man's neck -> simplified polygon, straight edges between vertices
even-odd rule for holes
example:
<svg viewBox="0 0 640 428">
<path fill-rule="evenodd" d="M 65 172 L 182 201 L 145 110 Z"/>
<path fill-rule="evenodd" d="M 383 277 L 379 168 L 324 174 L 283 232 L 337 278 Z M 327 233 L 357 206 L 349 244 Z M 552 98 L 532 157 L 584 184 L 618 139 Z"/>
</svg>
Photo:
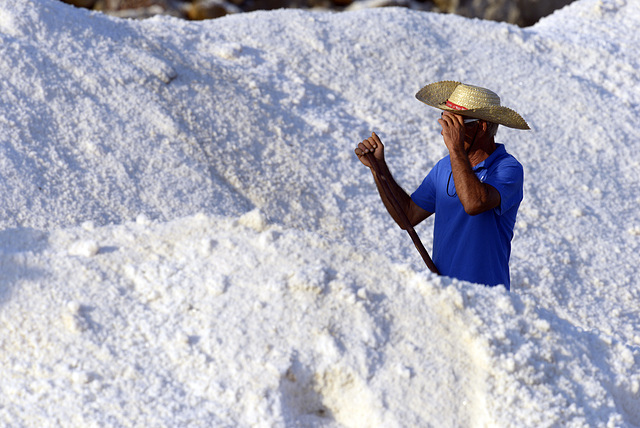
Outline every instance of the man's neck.
<svg viewBox="0 0 640 428">
<path fill-rule="evenodd" d="M 468 156 L 471 166 L 474 167 L 486 159 L 495 151 L 497 147 L 495 143 L 493 138 L 490 139 L 482 140 L 476 142 L 475 147 L 472 147 L 470 153 L 469 151 Z"/>
</svg>

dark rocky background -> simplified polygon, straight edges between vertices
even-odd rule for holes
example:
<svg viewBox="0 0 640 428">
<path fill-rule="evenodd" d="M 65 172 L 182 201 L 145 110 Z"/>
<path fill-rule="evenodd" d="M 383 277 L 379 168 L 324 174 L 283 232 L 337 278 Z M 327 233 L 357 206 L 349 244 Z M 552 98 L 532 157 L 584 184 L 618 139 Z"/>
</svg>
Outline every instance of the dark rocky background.
<svg viewBox="0 0 640 428">
<path fill-rule="evenodd" d="M 365 8 L 395 6 L 427 11 L 458 14 L 464 16 L 511 23 L 523 27 L 533 25 L 541 18 L 572 2 L 574 0 L 60 0 L 75 6 L 96 10 L 119 17 L 141 19 L 160 14 L 164 14 L 192 20 L 213 19 L 229 14 L 260 10 L 269 10 L 283 8 L 297 8 L 342 11 Z"/>
</svg>

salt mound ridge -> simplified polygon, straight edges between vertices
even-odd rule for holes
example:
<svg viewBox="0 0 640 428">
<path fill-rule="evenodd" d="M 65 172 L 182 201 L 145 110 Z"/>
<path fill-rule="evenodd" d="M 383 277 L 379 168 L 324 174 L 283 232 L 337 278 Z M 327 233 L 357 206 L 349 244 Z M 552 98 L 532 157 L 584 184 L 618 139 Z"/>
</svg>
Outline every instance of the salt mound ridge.
<svg viewBox="0 0 640 428">
<path fill-rule="evenodd" d="M 3 298 L 2 327 L 7 334 L 2 338 L 3 397 L 2 419 L 11 425 L 47 425 L 56 420 L 83 427 L 89 424 L 163 426 L 207 425 L 220 426 L 278 425 L 327 426 L 422 426 L 427 420 L 448 426 L 512 423 L 516 426 L 536 426 L 562 420 L 571 425 L 620 424 L 638 419 L 633 397 L 638 395 L 640 377 L 635 360 L 638 350 L 595 333 L 582 331 L 529 299 L 523 299 L 500 288 L 489 289 L 423 274 L 379 256 L 372 265 L 368 254 L 323 240 L 320 236 L 266 225 L 257 211 L 234 220 L 202 215 L 156 224 L 145 218 L 118 226 L 94 228 L 91 224 L 30 237 L 11 235 L 9 241 L 29 240 L 29 251 L 3 251 L 1 268 L 20 282 Z M 24 314 L 17 325 L 14 314 Z"/>
</svg>

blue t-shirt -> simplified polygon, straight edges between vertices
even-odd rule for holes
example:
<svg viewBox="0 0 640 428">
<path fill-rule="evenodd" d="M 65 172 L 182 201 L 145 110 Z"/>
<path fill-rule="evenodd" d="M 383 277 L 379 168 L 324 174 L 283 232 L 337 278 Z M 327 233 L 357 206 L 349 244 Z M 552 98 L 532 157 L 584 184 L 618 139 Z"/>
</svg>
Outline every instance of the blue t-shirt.
<svg viewBox="0 0 640 428">
<path fill-rule="evenodd" d="M 437 163 L 411 197 L 417 205 L 427 211 L 435 214 L 433 248 L 433 261 L 441 274 L 467 281 L 493 286 L 503 283 L 510 290 L 509 262 L 513 232 L 518 208 L 523 197 L 523 167 L 512 155 L 507 153 L 503 144 L 497 144 L 496 150 L 485 160 L 473 168 L 475 174 L 481 182 L 491 185 L 500 193 L 501 201 L 499 206 L 475 216 L 467 215 L 456 193 L 449 155 Z"/>
</svg>

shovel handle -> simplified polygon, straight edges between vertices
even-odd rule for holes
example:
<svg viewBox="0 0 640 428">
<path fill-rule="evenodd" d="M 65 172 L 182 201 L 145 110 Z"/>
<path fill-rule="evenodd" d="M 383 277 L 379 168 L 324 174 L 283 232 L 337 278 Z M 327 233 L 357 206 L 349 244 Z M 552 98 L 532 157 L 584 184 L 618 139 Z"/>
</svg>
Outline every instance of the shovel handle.
<svg viewBox="0 0 640 428">
<path fill-rule="evenodd" d="M 439 275 L 440 274 L 412 225 L 408 218 L 392 191 L 386 176 L 382 172 L 373 153 L 370 152 L 366 154 L 368 160 L 379 179 L 383 190 L 387 198 L 391 203 L 401 222 L 403 227 L 409 234 L 415 246 L 429 270 L 434 273 Z"/>
</svg>

